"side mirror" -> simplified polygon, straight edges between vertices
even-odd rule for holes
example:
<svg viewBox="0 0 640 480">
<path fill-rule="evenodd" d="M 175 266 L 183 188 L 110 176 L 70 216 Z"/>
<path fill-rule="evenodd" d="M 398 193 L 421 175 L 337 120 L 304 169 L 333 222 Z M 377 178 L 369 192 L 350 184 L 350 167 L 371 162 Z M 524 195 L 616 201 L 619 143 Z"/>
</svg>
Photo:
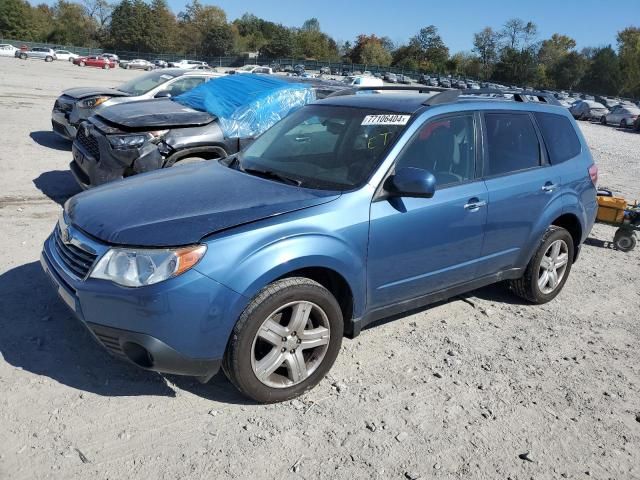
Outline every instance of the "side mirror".
<svg viewBox="0 0 640 480">
<path fill-rule="evenodd" d="M 159 91 L 154 97 L 155 98 L 171 98 L 172 95 L 171 94 L 168 90 L 161 90 L 163 91 Z"/>
<path fill-rule="evenodd" d="M 421 198 L 431 198 L 435 194 L 436 188 L 436 180 L 433 174 L 425 170 L 411 167 L 399 169 L 393 176 L 389 177 L 386 183 L 385 188 L 391 196 Z"/>
</svg>

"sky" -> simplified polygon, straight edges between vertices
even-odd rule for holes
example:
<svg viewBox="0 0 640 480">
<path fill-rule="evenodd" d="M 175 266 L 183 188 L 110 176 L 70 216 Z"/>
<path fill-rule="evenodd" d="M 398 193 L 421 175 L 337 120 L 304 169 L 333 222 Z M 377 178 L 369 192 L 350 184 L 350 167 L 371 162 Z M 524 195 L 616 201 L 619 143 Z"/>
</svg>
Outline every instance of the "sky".
<svg viewBox="0 0 640 480">
<path fill-rule="evenodd" d="M 374 33 L 380 36 L 387 36 L 397 43 L 404 43 L 422 27 L 432 24 L 438 28 L 443 39 L 452 53 L 472 49 L 473 34 L 486 26 L 498 28 L 509 18 L 517 17 L 537 23 L 539 30 L 539 39 L 549 38 L 553 33 L 562 33 L 575 39 L 579 49 L 588 46 L 616 45 L 616 33 L 629 25 L 640 26 L 640 0 L 615 1 L 609 0 L 457 0 L 313 0 L 200 0 L 204 4 L 217 5 L 225 10 L 230 21 L 248 11 L 264 19 L 289 26 L 301 26 L 307 18 L 318 17 L 322 30 L 338 41 L 352 40 L 360 33 Z M 170 6 L 177 13 L 185 7 L 186 0 L 168 0 Z"/>
</svg>

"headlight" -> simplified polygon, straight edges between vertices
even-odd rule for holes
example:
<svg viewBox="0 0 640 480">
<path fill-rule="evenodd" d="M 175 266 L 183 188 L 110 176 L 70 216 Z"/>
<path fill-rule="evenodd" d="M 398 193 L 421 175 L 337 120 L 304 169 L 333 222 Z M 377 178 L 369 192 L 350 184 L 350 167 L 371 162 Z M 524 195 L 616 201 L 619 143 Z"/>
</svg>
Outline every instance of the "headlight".
<svg viewBox="0 0 640 480">
<path fill-rule="evenodd" d="M 91 109 L 96 107 L 108 100 L 109 100 L 110 97 L 106 96 L 97 96 L 99 97 L 94 97 L 87 99 L 86 99 L 81 102 L 81 106 L 84 108 L 89 108 Z"/>
<path fill-rule="evenodd" d="M 112 147 L 116 149 L 120 149 L 137 148 L 143 145 L 146 139 L 148 138 L 147 135 L 107 135 L 107 139 L 108 139 Z"/>
<path fill-rule="evenodd" d="M 182 274 L 194 266 L 204 255 L 206 251 L 205 244 L 175 249 L 133 249 L 113 248 L 107 251 L 98 262 L 89 277 L 108 280 L 120 285 L 130 287 L 138 287 L 154 284 Z"/>
</svg>

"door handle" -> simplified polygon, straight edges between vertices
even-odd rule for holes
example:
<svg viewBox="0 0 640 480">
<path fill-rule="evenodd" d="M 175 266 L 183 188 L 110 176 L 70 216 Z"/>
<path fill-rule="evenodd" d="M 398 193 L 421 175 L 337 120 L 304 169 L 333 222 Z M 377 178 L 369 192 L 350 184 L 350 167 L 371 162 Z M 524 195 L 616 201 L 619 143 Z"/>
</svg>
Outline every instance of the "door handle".
<svg viewBox="0 0 640 480">
<path fill-rule="evenodd" d="M 550 192 L 554 191 L 557 187 L 557 185 L 549 182 L 548 182 L 544 185 L 542 186 L 542 190 L 546 192 Z"/>
<path fill-rule="evenodd" d="M 479 208 L 486 206 L 486 201 L 481 201 L 473 199 L 464 205 L 464 209 L 471 211 L 475 211 L 479 210 Z"/>
</svg>

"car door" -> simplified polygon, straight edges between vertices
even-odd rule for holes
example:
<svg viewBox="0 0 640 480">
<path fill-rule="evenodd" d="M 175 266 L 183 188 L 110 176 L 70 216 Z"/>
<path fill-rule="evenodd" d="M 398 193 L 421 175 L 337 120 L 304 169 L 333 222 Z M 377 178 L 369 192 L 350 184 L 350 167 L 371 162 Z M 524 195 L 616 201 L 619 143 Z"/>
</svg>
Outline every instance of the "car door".
<svg viewBox="0 0 640 480">
<path fill-rule="evenodd" d="M 619 111 L 620 113 L 620 106 L 616 106 L 612 108 L 610 112 L 606 117 L 608 123 L 615 123 L 619 122 L 620 118 Z"/>
<path fill-rule="evenodd" d="M 487 213 L 487 192 L 484 182 L 476 177 L 479 129 L 477 113 L 450 114 L 429 120 L 418 129 L 399 155 L 394 166 L 394 171 L 404 168 L 420 168 L 431 172 L 436 177 L 436 192 L 432 198 L 418 198 L 400 197 L 373 199 L 370 212 L 370 230 L 367 263 L 368 306 L 374 309 L 414 298 L 471 280 L 476 276 L 476 262 L 481 253 Z"/>
<path fill-rule="evenodd" d="M 493 111 L 483 113 L 484 149 L 483 175 L 487 186 L 490 207 L 488 213 L 484 244 L 482 254 L 483 259 L 479 264 L 480 274 L 485 275 L 515 267 L 524 247 L 530 244 L 534 228 L 549 204 L 555 198 L 561 186 L 561 179 L 558 167 L 550 166 L 532 115 L 528 112 L 510 111 Z"/>
</svg>

